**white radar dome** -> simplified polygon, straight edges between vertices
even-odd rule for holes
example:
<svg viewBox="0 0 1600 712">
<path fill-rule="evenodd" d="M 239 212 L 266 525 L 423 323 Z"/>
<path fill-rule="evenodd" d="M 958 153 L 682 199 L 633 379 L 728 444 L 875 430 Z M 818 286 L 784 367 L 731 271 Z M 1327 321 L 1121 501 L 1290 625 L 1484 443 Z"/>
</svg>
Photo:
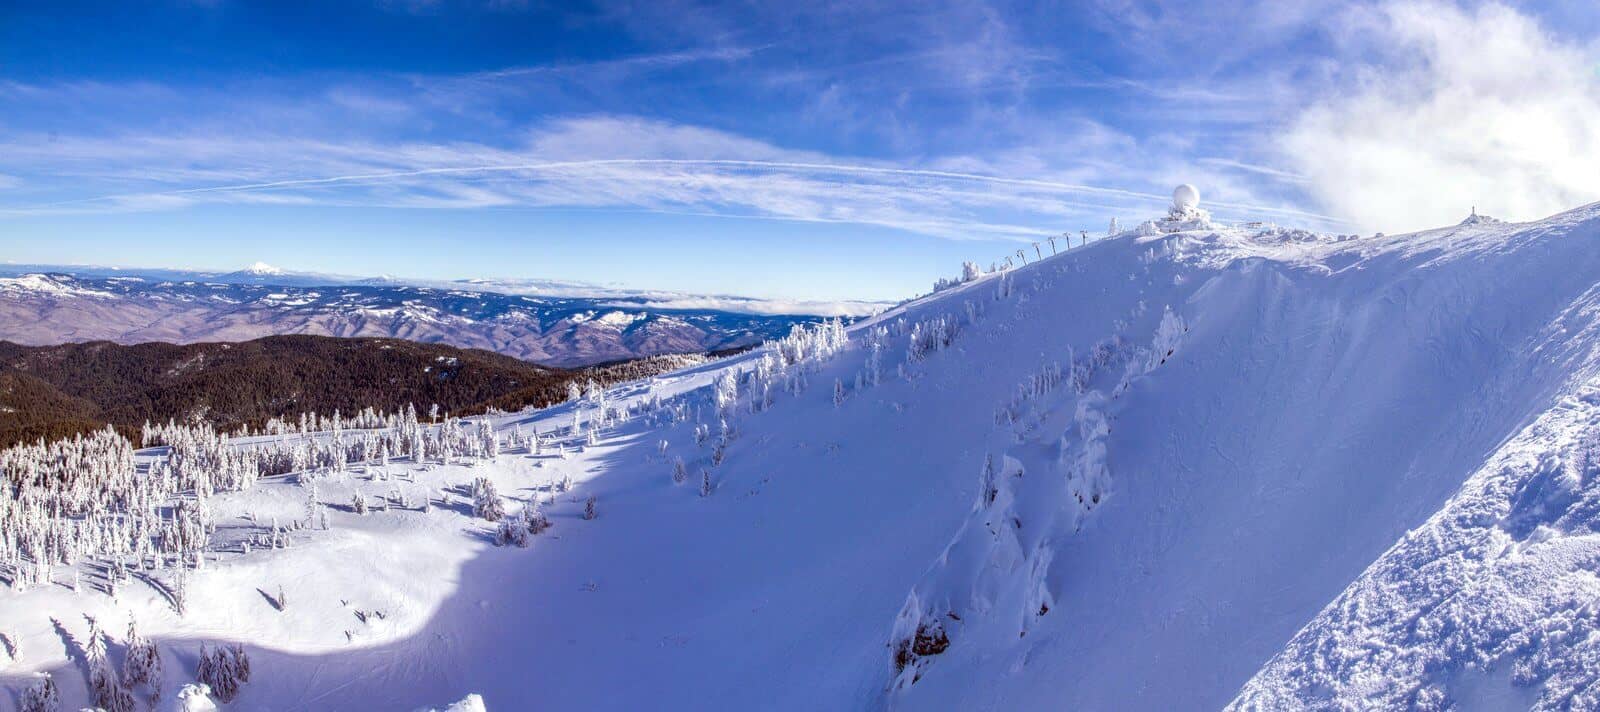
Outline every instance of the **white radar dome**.
<svg viewBox="0 0 1600 712">
<path fill-rule="evenodd" d="M 1181 211 L 1186 212 L 1197 208 L 1199 203 L 1200 198 L 1199 191 L 1193 186 L 1189 184 L 1183 184 L 1176 187 L 1173 193 L 1173 206 Z"/>
</svg>

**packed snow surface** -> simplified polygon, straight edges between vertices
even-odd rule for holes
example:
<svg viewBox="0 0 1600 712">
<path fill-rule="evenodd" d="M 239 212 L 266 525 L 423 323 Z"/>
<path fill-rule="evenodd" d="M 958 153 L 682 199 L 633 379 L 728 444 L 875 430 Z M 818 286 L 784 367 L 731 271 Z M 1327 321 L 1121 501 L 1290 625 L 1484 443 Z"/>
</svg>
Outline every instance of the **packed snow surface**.
<svg viewBox="0 0 1600 712">
<path fill-rule="evenodd" d="M 308 499 L 300 475 L 267 478 L 245 491 L 213 497 L 219 549 L 195 575 L 185 616 L 149 585 L 127 585 L 117 598 L 56 584 L 0 594 L 0 631 L 17 645 L 0 678 L 14 692 L 51 671 L 68 709 L 86 703 L 82 643 L 89 615 L 116 638 L 131 614 L 166 655 L 165 700 L 191 681 L 200 643 L 245 642 L 255 670 L 230 710 L 425 709 L 475 694 L 486 709 L 1003 709 L 1588 708 L 1599 704 L 1600 388 L 1600 206 L 1530 224 L 1479 221 L 1412 235 L 1361 237 L 1188 223 L 1142 228 L 946 289 L 851 327 L 843 348 L 779 345 L 619 387 L 604 398 L 628 414 L 585 439 L 571 424 L 595 417 L 593 399 L 492 419 L 501 433 L 541 432 L 565 454 L 508 448 L 488 461 L 357 466 L 314 478 L 331 526 L 292 532 L 289 546 L 241 552 L 235 544 L 267 521 L 301 517 Z M 537 497 L 553 525 L 524 547 L 495 547 L 496 526 L 477 517 L 462 485 L 484 476 L 514 508 Z M 444 504 L 356 514 L 342 503 L 387 493 Z"/>
</svg>

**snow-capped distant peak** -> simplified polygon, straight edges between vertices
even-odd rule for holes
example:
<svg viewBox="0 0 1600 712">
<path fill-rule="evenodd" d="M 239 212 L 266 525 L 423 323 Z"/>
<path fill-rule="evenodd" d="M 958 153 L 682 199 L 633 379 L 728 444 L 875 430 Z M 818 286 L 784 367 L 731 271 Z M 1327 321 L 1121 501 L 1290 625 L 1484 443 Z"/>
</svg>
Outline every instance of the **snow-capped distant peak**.
<svg viewBox="0 0 1600 712">
<path fill-rule="evenodd" d="M 280 276 L 285 274 L 284 270 L 264 262 L 258 261 L 241 270 L 241 273 L 254 275 L 271 276 Z"/>
</svg>

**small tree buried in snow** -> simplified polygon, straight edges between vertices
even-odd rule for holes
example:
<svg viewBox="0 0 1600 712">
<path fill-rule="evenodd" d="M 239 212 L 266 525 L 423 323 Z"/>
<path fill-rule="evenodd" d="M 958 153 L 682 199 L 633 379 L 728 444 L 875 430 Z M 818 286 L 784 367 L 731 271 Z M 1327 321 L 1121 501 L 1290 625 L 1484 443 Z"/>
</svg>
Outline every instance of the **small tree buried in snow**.
<svg viewBox="0 0 1600 712">
<path fill-rule="evenodd" d="M 61 708 L 60 696 L 52 677 L 46 675 L 24 692 L 20 699 L 20 712 L 59 712 Z"/>
<path fill-rule="evenodd" d="M 714 486 L 709 471 L 701 468 L 701 480 L 699 492 L 701 497 L 708 497 L 714 492 Z"/>
<path fill-rule="evenodd" d="M 171 598 L 175 612 L 180 616 L 186 615 L 188 601 L 190 573 L 185 564 L 179 560 L 176 565 L 170 587 Z"/>
<path fill-rule="evenodd" d="M 212 694 L 219 700 L 225 703 L 230 702 L 237 696 L 242 685 L 248 683 L 250 678 L 250 663 L 242 645 L 220 646 L 208 649 L 203 643 L 196 671 L 197 680 L 210 687 Z"/>
<path fill-rule="evenodd" d="M 368 513 L 368 508 L 365 497 L 359 493 L 355 493 L 352 499 L 352 510 L 355 514 L 363 516 Z"/>
<path fill-rule="evenodd" d="M 674 460 L 672 479 L 675 484 L 681 484 L 688 479 L 688 474 L 684 460 L 680 456 Z"/>
<path fill-rule="evenodd" d="M 597 517 L 596 498 L 594 495 L 590 495 L 586 500 L 585 507 L 583 514 L 583 519 L 588 520 L 592 520 Z"/>
<path fill-rule="evenodd" d="M 176 705 L 173 712 L 215 712 L 218 708 L 210 698 L 211 690 L 208 685 L 201 683 L 185 684 L 176 695 Z"/>
<path fill-rule="evenodd" d="M 478 477 L 472 485 L 472 493 L 474 504 L 473 510 L 475 515 L 489 521 L 493 522 L 501 520 L 506 514 L 504 505 L 493 483 L 485 477 Z"/>
<path fill-rule="evenodd" d="M 1157 366 L 1161 365 L 1175 353 L 1182 340 L 1183 336 L 1189 329 L 1182 318 L 1174 314 L 1169 306 L 1164 309 L 1162 320 L 1158 325 L 1153 341 L 1150 362 L 1146 370 L 1152 370 Z"/>
<path fill-rule="evenodd" d="M 988 453 L 985 458 L 980 481 L 980 500 L 978 504 L 979 509 L 993 504 L 998 495 L 998 489 L 997 474 L 992 453 Z"/>
</svg>

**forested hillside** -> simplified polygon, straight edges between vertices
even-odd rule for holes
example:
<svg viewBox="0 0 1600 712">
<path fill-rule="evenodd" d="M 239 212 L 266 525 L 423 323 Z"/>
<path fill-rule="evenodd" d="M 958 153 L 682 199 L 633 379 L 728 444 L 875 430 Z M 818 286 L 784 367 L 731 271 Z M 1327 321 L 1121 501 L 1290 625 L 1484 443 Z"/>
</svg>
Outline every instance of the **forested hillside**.
<svg viewBox="0 0 1600 712">
<path fill-rule="evenodd" d="M 489 351 L 388 339 L 349 339 L 315 336 L 275 336 L 239 343 L 172 344 L 150 343 L 127 346 L 104 341 L 34 348 L 0 340 L 0 446 L 84 432 L 111 424 L 132 437 L 145 422 L 201 418 L 222 430 L 259 426 L 272 418 L 292 418 L 301 413 L 351 413 L 369 407 L 388 413 L 412 404 L 425 413 L 433 404 L 448 413 L 480 412 L 488 406 L 511 409 L 563 400 L 568 382 L 594 380 L 605 383 L 645 376 L 693 362 L 696 357 L 662 356 L 578 369 L 544 367 Z"/>
</svg>

